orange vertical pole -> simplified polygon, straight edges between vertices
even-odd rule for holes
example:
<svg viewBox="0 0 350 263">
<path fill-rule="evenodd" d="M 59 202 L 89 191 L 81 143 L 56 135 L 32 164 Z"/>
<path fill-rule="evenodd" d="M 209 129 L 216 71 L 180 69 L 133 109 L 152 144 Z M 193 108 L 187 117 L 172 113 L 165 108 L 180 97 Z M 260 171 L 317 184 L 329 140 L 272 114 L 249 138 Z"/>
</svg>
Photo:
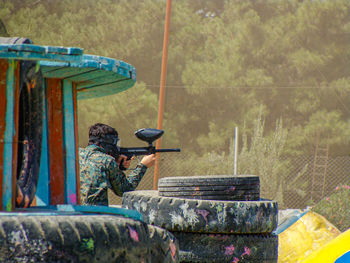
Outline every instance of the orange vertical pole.
<svg viewBox="0 0 350 263">
<path fill-rule="evenodd" d="M 164 35 L 163 46 L 163 52 L 162 61 L 161 74 L 160 89 L 159 100 L 158 119 L 157 129 L 162 129 L 164 106 L 165 88 L 167 69 L 168 44 L 168 33 L 170 24 L 171 4 L 171 0 L 167 0 Z M 156 157 L 154 172 L 154 176 L 153 189 L 157 190 L 158 186 L 159 170 L 159 155 L 157 152 Z M 156 149 L 162 148 L 161 147 L 161 138 L 157 140 L 156 145 Z"/>
</svg>

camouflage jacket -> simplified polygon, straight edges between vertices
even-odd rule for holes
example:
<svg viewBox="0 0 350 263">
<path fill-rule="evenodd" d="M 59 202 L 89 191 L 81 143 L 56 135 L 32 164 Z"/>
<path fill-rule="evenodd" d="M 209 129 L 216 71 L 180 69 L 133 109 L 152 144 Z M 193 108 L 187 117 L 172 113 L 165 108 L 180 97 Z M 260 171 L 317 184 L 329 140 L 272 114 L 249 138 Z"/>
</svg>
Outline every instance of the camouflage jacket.
<svg viewBox="0 0 350 263">
<path fill-rule="evenodd" d="M 107 154 L 103 148 L 95 145 L 90 145 L 85 148 L 79 148 L 80 181 L 81 199 L 81 205 L 108 205 L 108 187 L 117 195 L 121 197 L 124 192 L 135 190 L 147 170 L 146 166 L 142 164 L 138 164 L 136 168 L 127 175 L 119 169 L 118 164 L 113 157 Z"/>
</svg>

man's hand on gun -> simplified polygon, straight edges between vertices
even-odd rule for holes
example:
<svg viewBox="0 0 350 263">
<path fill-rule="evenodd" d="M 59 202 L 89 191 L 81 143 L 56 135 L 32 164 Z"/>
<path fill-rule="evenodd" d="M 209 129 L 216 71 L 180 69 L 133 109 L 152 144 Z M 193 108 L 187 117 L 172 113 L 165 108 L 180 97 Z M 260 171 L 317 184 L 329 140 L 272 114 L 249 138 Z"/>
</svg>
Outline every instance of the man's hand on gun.
<svg viewBox="0 0 350 263">
<path fill-rule="evenodd" d="M 120 156 L 122 156 L 119 163 L 119 168 L 124 171 L 128 167 L 124 164 L 133 156 L 145 155 L 141 161 L 141 163 L 147 166 L 148 168 L 154 165 L 155 161 L 155 153 L 160 152 L 158 153 L 165 152 L 180 152 L 180 148 L 174 149 L 157 149 L 153 146 L 153 142 L 158 139 L 163 135 L 164 131 L 157 129 L 140 129 L 135 132 L 137 138 L 144 141 L 148 143 L 148 147 L 130 147 L 126 148 L 120 147 L 118 149 Z"/>
<path fill-rule="evenodd" d="M 141 163 L 148 167 L 149 168 L 153 166 L 155 162 L 155 154 L 149 154 L 151 155 L 147 155 L 142 158 Z"/>
<path fill-rule="evenodd" d="M 118 164 L 122 163 L 125 168 L 128 169 L 130 167 L 131 161 L 135 159 L 134 155 L 131 159 L 128 160 L 128 157 L 124 155 L 120 155 L 118 158 L 117 162 Z"/>
<path fill-rule="evenodd" d="M 151 155 L 147 155 L 142 158 L 141 163 L 149 168 L 153 166 L 155 162 L 155 154 L 149 154 Z M 124 166 L 127 170 L 130 167 L 131 161 L 135 159 L 135 156 L 128 160 L 128 157 L 124 155 L 120 155 L 117 162 L 119 165 L 122 161 L 123 168 Z"/>
</svg>

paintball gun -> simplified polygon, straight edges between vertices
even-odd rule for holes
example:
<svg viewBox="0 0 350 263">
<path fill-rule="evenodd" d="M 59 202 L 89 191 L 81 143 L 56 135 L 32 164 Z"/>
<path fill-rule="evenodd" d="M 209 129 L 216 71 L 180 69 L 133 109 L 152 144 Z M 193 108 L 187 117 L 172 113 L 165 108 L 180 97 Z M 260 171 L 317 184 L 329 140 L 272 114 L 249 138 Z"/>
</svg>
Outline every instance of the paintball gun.
<svg viewBox="0 0 350 263">
<path fill-rule="evenodd" d="M 138 139 L 148 142 L 148 146 L 146 147 L 136 147 L 124 148 L 120 147 L 119 154 L 127 156 L 127 158 L 129 161 L 132 157 L 132 156 L 153 154 L 159 152 L 180 152 L 180 148 L 172 149 L 156 149 L 154 145 L 153 147 L 153 142 L 158 139 L 163 135 L 164 131 L 162 130 L 156 129 L 144 128 L 136 131 L 135 134 Z M 122 160 L 119 167 L 122 171 L 127 169 L 123 166 L 123 160 Z"/>
</svg>

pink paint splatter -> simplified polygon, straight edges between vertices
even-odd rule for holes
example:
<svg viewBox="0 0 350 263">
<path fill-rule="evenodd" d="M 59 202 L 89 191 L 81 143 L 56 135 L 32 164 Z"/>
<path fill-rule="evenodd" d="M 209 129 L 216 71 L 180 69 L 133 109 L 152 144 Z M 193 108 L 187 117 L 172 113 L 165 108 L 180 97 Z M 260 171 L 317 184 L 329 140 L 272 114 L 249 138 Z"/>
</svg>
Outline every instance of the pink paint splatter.
<svg viewBox="0 0 350 263">
<path fill-rule="evenodd" d="M 239 261 L 240 260 L 236 257 L 235 257 L 232 262 L 233 263 L 238 263 Z"/>
<path fill-rule="evenodd" d="M 236 189 L 234 188 L 236 187 L 232 186 L 225 191 L 234 191 Z"/>
<path fill-rule="evenodd" d="M 251 253 L 250 248 L 246 247 L 244 247 L 244 252 L 241 256 L 243 259 L 243 256 L 248 255 L 246 256 L 250 256 Z"/>
<path fill-rule="evenodd" d="M 73 194 L 73 192 L 69 197 L 71 205 L 72 204 L 77 204 L 76 194 Z"/>
<path fill-rule="evenodd" d="M 209 213 L 207 210 L 206 210 L 197 210 L 196 213 L 202 215 L 204 219 L 206 222 L 207 225 L 208 223 L 207 217 Z"/>
<path fill-rule="evenodd" d="M 129 230 L 129 232 L 131 239 L 132 239 L 137 242 L 139 242 L 139 239 L 137 231 L 128 225 L 127 226 Z"/>
<path fill-rule="evenodd" d="M 200 190 L 199 187 L 196 187 L 193 194 L 191 195 L 194 196 L 195 196 L 199 194 L 198 191 Z"/>
<path fill-rule="evenodd" d="M 170 243 L 170 249 L 173 262 L 174 261 L 175 261 L 176 250 L 177 250 L 176 246 L 172 240 Z"/>
<path fill-rule="evenodd" d="M 230 246 L 226 247 L 225 248 L 225 255 L 233 255 L 235 248 L 232 244 Z"/>
</svg>

